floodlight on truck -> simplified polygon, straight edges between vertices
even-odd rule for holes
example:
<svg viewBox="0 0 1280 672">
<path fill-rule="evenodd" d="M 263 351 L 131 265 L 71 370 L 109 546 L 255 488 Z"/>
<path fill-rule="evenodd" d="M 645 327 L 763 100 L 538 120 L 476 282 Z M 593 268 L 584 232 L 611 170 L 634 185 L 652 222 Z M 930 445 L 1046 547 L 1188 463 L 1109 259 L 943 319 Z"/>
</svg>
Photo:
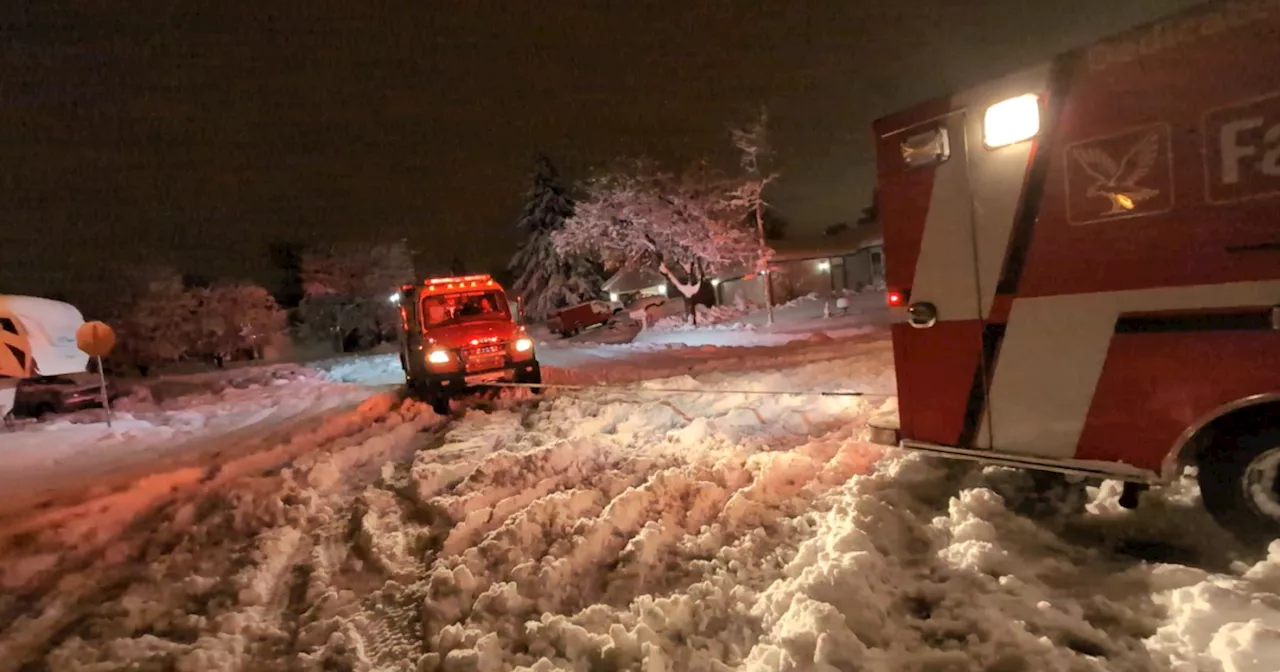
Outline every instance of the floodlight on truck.
<svg viewBox="0 0 1280 672">
<path fill-rule="evenodd" d="M 984 115 L 983 125 L 984 141 L 987 148 L 994 149 L 1026 141 L 1036 136 L 1040 130 L 1040 105 L 1038 96 L 1031 94 L 1025 94 L 998 102 L 988 107 Z"/>
</svg>

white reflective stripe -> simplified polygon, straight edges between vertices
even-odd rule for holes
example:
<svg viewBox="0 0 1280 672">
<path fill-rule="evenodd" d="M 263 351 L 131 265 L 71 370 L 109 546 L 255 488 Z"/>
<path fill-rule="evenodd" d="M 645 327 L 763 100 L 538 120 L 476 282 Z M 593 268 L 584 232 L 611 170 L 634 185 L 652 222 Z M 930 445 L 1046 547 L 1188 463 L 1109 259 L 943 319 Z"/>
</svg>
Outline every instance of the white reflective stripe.
<svg viewBox="0 0 1280 672">
<path fill-rule="evenodd" d="M 983 121 L 986 109 L 991 105 L 1010 98 L 1031 93 L 1043 97 L 1047 90 L 1052 65 L 1047 62 L 1003 78 L 969 89 L 956 97 L 956 105 L 969 109 L 967 128 L 969 143 L 968 166 L 974 224 L 976 231 L 978 274 L 978 289 L 981 299 L 981 313 L 984 318 L 990 315 L 996 291 L 1014 228 L 1016 214 L 1025 186 L 1033 142 L 1026 141 L 992 150 L 985 149 Z M 1043 132 L 1046 121 L 1042 117 L 1041 126 Z M 971 259 L 974 253 L 967 250 L 967 254 Z"/>
<path fill-rule="evenodd" d="M 964 112 L 956 112 L 942 119 L 950 136 L 951 154 L 950 159 L 934 168 L 933 185 L 911 289 L 911 302 L 929 302 L 937 307 L 940 321 L 971 320 L 978 318 L 975 285 L 969 183 L 967 173 Z"/>
<path fill-rule="evenodd" d="M 1045 457 L 1070 458 L 1075 454 L 1118 318 L 1123 313 L 1280 304 L 1280 280 L 1263 281 L 1015 299 L 999 353 L 990 390 L 988 413 L 983 417 L 982 437 L 994 429 L 996 448 L 1007 452 Z"/>
</svg>

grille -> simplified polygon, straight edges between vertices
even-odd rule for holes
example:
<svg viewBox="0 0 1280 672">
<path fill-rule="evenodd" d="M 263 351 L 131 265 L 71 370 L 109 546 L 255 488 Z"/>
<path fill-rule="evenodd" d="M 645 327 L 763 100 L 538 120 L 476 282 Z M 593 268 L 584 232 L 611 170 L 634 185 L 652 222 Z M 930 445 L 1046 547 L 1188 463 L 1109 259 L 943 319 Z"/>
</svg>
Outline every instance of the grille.
<svg viewBox="0 0 1280 672">
<path fill-rule="evenodd" d="M 505 363 L 505 356 L 506 348 L 505 344 L 485 344 L 487 345 L 472 346 L 464 349 L 463 354 L 466 372 L 470 372 L 501 368 Z"/>
</svg>

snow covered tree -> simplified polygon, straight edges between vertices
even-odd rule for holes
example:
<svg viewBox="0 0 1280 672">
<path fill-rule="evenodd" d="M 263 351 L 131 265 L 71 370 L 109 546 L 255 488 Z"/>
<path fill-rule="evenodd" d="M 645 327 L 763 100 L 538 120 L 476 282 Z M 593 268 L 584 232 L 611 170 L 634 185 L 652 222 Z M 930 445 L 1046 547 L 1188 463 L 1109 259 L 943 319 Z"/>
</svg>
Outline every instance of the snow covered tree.
<svg viewBox="0 0 1280 672">
<path fill-rule="evenodd" d="M 751 123 L 741 128 L 730 130 L 733 143 L 740 153 L 740 166 L 746 175 L 732 195 L 733 206 L 751 214 L 754 220 L 761 252 L 756 261 L 756 271 L 764 283 L 769 325 L 774 323 L 774 309 L 773 283 L 768 274 L 770 257 L 766 242 L 767 234 L 766 209 L 768 205 L 763 196 L 765 188 L 776 178 L 776 174 L 766 173 L 765 166 L 772 153 L 769 143 L 767 129 L 768 117 L 767 110 L 762 108 L 757 118 Z"/>
<path fill-rule="evenodd" d="M 606 262 L 652 266 L 680 290 L 696 323 L 696 313 L 692 309 L 695 299 L 708 293 L 708 274 L 745 265 L 750 268 L 767 261 L 770 250 L 763 246 L 755 230 L 746 224 L 742 181 L 721 175 L 703 161 L 678 174 L 664 172 L 645 160 L 638 160 L 623 169 L 596 176 L 585 183 L 586 198 L 577 204 L 576 211 L 552 237 L 557 248 L 564 254 L 586 253 L 598 255 Z"/>
<path fill-rule="evenodd" d="M 395 244 L 338 246 L 304 253 L 300 262 L 304 296 L 299 308 L 305 332 L 315 338 L 333 339 L 339 350 L 346 350 L 349 342 L 362 337 L 375 341 L 387 338 L 397 319 L 395 307 L 388 299 L 401 285 L 414 279 L 413 261 L 407 245 L 402 241 Z"/>
<path fill-rule="evenodd" d="M 220 365 L 225 358 L 238 352 L 250 352 L 258 358 L 264 345 L 284 329 L 285 315 L 269 292 L 263 287 L 245 283 L 217 285 L 207 289 L 194 290 L 199 305 L 198 316 L 192 323 L 197 330 L 195 337 L 195 349 L 199 354 L 210 357 Z"/>
<path fill-rule="evenodd" d="M 574 204 L 548 157 L 539 156 L 536 161 L 531 184 L 517 227 L 527 237 L 507 266 L 515 277 L 513 291 L 523 299 L 526 313 L 541 320 L 555 309 L 599 297 L 604 280 L 601 265 L 580 254 L 562 253 L 553 243 L 552 234 L 564 227 L 564 221 L 574 215 Z"/>
<path fill-rule="evenodd" d="M 250 283 L 225 283 L 209 287 L 191 286 L 177 273 L 158 271 L 150 274 L 144 286 L 134 291 L 129 306 L 115 319 L 120 336 L 120 347 L 114 358 L 137 367 L 144 375 L 151 367 L 196 358 L 208 358 L 219 364 L 227 357 L 240 352 L 251 351 L 259 357 L 261 347 L 284 329 L 285 315 L 265 288 Z"/>
<path fill-rule="evenodd" d="M 161 270 L 148 274 L 142 286 L 133 290 L 131 300 L 117 319 L 119 349 L 115 358 L 137 367 L 144 376 L 151 367 L 179 361 L 189 356 L 195 346 L 192 325 L 199 315 L 200 304 L 197 296 L 184 285 L 179 274 Z"/>
</svg>

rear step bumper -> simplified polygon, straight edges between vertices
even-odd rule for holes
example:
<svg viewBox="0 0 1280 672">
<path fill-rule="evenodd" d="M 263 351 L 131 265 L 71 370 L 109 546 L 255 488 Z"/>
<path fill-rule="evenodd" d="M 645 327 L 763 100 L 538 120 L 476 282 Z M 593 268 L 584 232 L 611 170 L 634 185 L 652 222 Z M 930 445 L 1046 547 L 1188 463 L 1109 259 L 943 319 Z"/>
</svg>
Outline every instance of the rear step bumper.
<svg viewBox="0 0 1280 672">
<path fill-rule="evenodd" d="M 895 427 L 879 425 L 869 425 L 868 441 L 881 445 L 895 446 L 948 458 L 981 462 L 1001 466 L 1052 472 L 1093 478 L 1112 479 L 1136 483 L 1149 484 L 1160 482 L 1160 477 L 1157 473 L 1121 463 L 1100 461 L 1065 459 L 1052 459 L 990 450 L 962 448 L 919 441 L 900 439 L 900 430 Z"/>
</svg>

